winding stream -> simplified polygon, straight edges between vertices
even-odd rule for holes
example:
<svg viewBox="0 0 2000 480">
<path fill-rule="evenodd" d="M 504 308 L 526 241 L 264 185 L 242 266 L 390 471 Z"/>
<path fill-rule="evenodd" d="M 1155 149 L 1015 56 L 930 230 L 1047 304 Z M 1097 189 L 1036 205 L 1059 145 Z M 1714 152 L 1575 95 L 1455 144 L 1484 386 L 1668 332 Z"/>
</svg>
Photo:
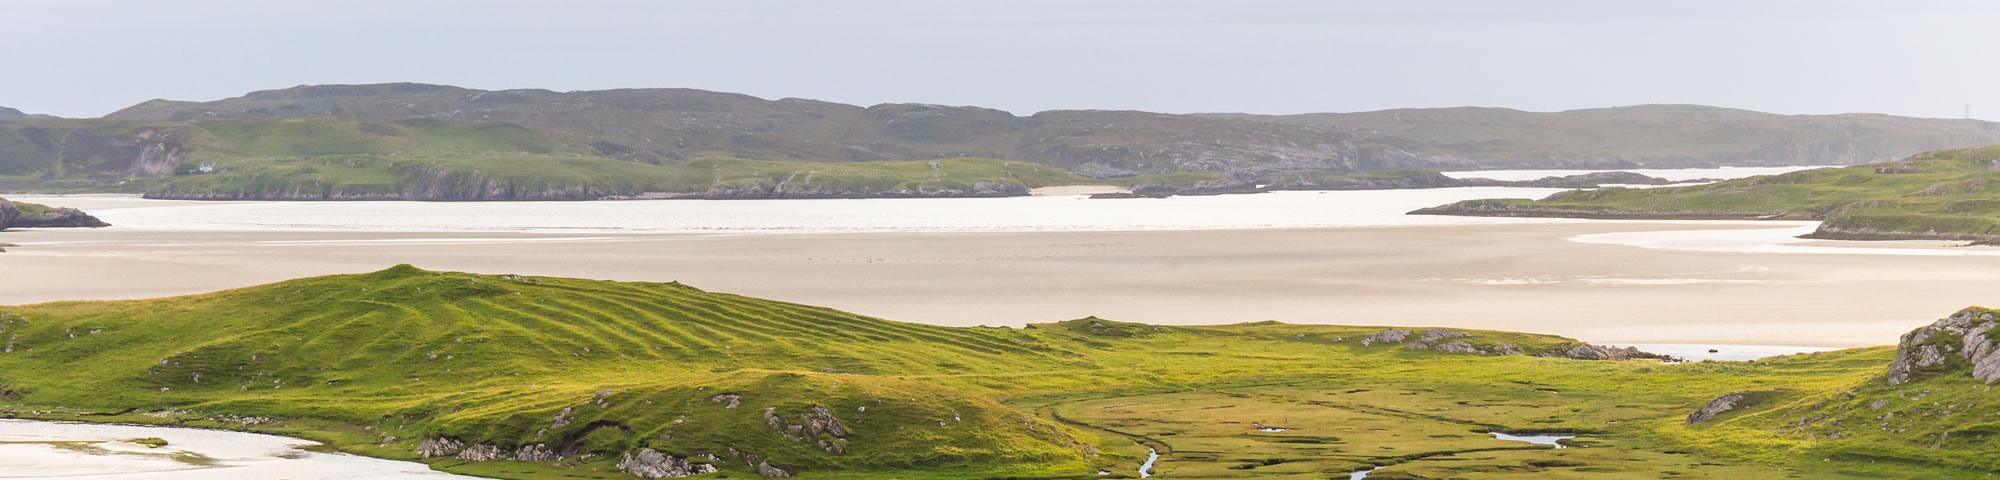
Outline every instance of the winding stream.
<svg viewBox="0 0 2000 480">
<path fill-rule="evenodd" d="M 1157 450 L 1148 447 L 1149 453 L 1148 459 L 1139 468 L 1138 473 L 1141 478 L 1148 478 L 1152 476 L 1150 472 L 1159 457 Z"/>
</svg>

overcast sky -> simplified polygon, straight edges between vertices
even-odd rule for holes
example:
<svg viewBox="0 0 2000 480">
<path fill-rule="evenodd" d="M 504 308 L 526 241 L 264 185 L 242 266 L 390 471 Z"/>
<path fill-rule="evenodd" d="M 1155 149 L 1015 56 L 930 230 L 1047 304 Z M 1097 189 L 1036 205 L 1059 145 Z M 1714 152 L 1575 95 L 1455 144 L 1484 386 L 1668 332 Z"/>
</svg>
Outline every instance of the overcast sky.
<svg viewBox="0 0 2000 480">
<path fill-rule="evenodd" d="M 95 117 L 150 98 L 209 100 L 301 84 L 423 82 L 486 88 L 598 89 L 632 87 L 684 87 L 745 93 L 767 98 L 802 97 L 849 103 L 915 102 L 988 106 L 1024 114 L 1051 109 L 1127 109 L 1172 112 L 1293 113 L 1475 105 L 1542 111 L 1654 103 L 1695 103 L 1783 113 L 1875 112 L 1956 119 L 1970 103 L 1974 117 L 2000 119 L 2000 7 L 1997 1 L 1408 1 L 833 1 L 200 1 L 5 0 L 0 12 L 0 105 L 65 116 Z"/>
</svg>

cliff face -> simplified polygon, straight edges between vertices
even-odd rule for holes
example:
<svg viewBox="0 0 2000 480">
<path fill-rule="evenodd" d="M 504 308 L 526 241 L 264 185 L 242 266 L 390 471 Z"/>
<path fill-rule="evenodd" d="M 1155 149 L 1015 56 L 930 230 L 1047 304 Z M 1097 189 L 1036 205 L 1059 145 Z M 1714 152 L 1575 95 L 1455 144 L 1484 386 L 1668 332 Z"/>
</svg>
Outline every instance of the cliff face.
<svg viewBox="0 0 2000 480">
<path fill-rule="evenodd" d="M 49 178 L 126 177 L 152 177 L 167 176 L 190 155 L 192 149 L 184 143 L 189 134 L 186 126 L 165 126 L 93 120 L 33 120 L 22 122 L 0 123 L 0 174 L 17 174 L 39 173 Z"/>
<path fill-rule="evenodd" d="M 5 230 L 18 217 L 20 213 L 16 206 L 12 202 L 0 197 L 0 230 Z"/>
</svg>

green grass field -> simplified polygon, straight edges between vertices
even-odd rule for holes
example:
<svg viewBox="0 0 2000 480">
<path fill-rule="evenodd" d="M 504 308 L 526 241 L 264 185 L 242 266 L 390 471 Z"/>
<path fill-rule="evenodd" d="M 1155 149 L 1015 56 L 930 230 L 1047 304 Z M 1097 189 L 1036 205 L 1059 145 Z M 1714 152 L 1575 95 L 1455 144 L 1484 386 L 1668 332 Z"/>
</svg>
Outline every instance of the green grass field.
<svg viewBox="0 0 2000 480">
<path fill-rule="evenodd" d="M 59 303 L 0 308 L 0 408 L 15 417 L 175 424 L 279 433 L 320 440 L 339 450 L 411 461 L 424 438 L 447 437 L 510 452 L 540 444 L 565 456 L 555 462 L 424 460 L 443 470 L 505 478 L 630 478 L 614 467 L 621 455 L 648 448 L 720 467 L 718 478 L 754 477 L 759 461 L 811 478 L 1091 478 L 1134 475 L 1150 447 L 1163 454 L 1154 471 L 1164 478 L 1330 478 L 1364 466 L 1387 465 L 1380 478 L 1929 478 L 1980 477 L 2000 470 L 1985 430 L 1999 412 L 1988 387 L 1948 375 L 1888 388 L 1879 380 L 1893 349 L 1877 348 L 1785 357 L 1757 362 L 1673 364 L 1442 353 L 1359 341 L 1383 327 L 1259 323 L 1175 328 L 1089 319 L 1016 328 L 949 328 L 880 320 L 821 308 L 708 292 L 683 285 L 432 272 L 402 266 L 375 273 L 311 278 L 218 293 L 157 300 Z M 1716 395 L 1739 390 L 1775 391 L 1752 408 L 1707 424 L 1683 426 L 1680 419 Z M 1906 394 L 1949 401 L 1950 410 L 1904 401 L 1901 431 L 1864 424 L 1856 403 Z M 1571 341 L 1544 335 L 1468 330 L 1472 346 L 1544 351 Z M 1560 450 L 1491 438 L 1489 432 L 1573 432 L 1572 448 Z M 845 436 L 802 428 L 818 407 L 845 426 Z M 1813 411 L 1848 419 L 1846 428 L 1826 420 L 1794 432 L 1795 418 Z"/>
<path fill-rule="evenodd" d="M 1773 216 L 1824 220 L 1818 236 L 1833 238 L 1939 238 L 1984 239 L 2000 237 L 2000 190 L 1988 187 L 2000 177 L 2000 146 L 1928 152 L 1895 162 L 1851 167 L 1807 170 L 1772 176 L 1760 176 L 1696 186 L 1642 189 L 1612 188 L 1566 192 L 1541 200 L 1478 200 L 1462 202 L 1456 206 L 1486 209 L 1532 209 L 1586 216 L 1609 216 L 1669 212 L 1724 212 L 1732 216 Z"/>
</svg>

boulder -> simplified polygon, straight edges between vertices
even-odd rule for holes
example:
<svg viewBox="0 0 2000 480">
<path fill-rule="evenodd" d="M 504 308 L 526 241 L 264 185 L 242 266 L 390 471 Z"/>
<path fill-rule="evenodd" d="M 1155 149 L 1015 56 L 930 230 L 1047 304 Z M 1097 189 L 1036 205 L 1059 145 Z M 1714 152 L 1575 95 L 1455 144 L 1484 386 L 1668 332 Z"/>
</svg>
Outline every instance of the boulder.
<svg viewBox="0 0 2000 480">
<path fill-rule="evenodd" d="M 1400 343 L 1407 339 L 1412 334 L 1408 331 L 1399 329 L 1387 329 L 1364 337 L 1361 342 L 1362 347 L 1380 343 L 1385 343 L 1389 344 Z"/>
<path fill-rule="evenodd" d="M 626 453 L 617 465 L 620 470 L 639 477 L 648 479 L 669 478 L 677 478 L 717 472 L 713 465 L 692 463 L 683 458 L 669 456 L 649 448 L 640 451 L 636 454 Z"/>
<path fill-rule="evenodd" d="M 760 462 L 757 466 L 758 473 L 764 477 L 783 478 L 793 477 L 790 472 L 774 467 L 765 462 Z"/>
<path fill-rule="evenodd" d="M 1721 414 L 1734 409 L 1746 398 L 1744 391 L 1735 391 L 1713 399 L 1694 413 L 1689 415 L 1685 420 L 1685 424 L 1697 424 L 1706 422 Z"/>
</svg>

